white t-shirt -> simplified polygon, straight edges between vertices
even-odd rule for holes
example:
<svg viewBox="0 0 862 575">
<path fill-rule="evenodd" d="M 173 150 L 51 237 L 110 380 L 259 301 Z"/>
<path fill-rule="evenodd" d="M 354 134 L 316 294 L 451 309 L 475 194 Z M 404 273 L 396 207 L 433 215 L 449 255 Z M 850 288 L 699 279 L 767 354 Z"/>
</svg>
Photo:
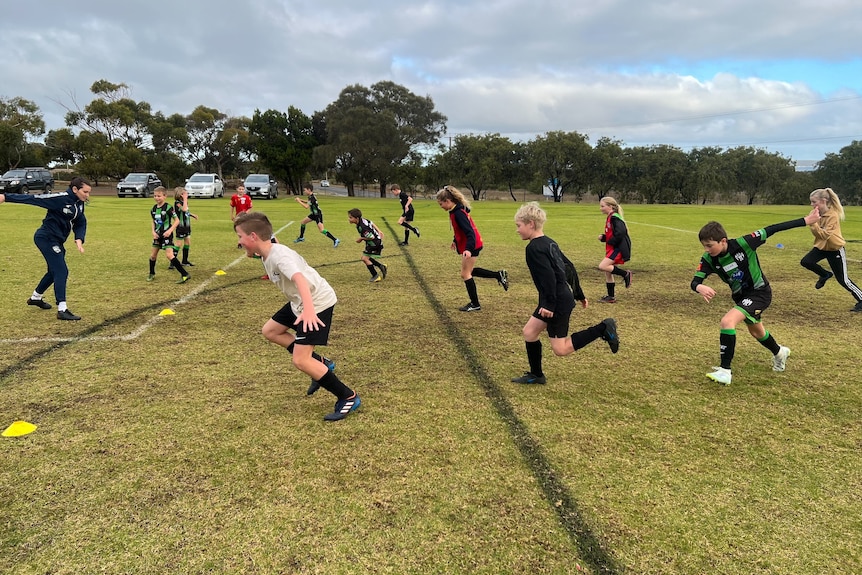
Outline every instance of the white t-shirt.
<svg viewBox="0 0 862 575">
<path fill-rule="evenodd" d="M 330 285 L 315 269 L 308 265 L 305 259 L 296 252 L 283 244 L 273 244 L 268 255 L 263 261 L 264 267 L 272 282 L 276 284 L 289 301 L 292 309 L 297 316 L 301 313 L 303 308 L 300 293 L 291 278 L 297 273 L 301 273 L 309 285 L 316 313 L 335 305 L 337 301 L 336 294 Z"/>
</svg>

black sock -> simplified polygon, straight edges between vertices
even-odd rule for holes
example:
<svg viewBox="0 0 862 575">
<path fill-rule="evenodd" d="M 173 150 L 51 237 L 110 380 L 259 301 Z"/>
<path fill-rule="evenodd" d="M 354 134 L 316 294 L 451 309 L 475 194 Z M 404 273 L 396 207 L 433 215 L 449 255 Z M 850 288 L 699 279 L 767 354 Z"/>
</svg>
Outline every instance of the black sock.
<svg viewBox="0 0 862 575">
<path fill-rule="evenodd" d="M 410 233 L 408 229 L 405 229 L 404 234 L 404 242 L 402 242 L 406 244 L 408 243 L 409 235 Z"/>
<path fill-rule="evenodd" d="M 578 332 L 572 333 L 570 337 L 575 350 L 581 349 L 593 341 L 601 337 L 606 332 L 606 326 L 603 322 Z"/>
<path fill-rule="evenodd" d="M 188 274 L 185 269 L 177 258 L 176 257 L 171 261 L 175 269 L 180 273 L 181 277 L 184 277 L 188 275 Z"/>
<path fill-rule="evenodd" d="M 319 381 L 319 385 L 334 395 L 340 400 L 347 399 L 353 396 L 354 392 L 339 379 L 333 371 L 328 371 Z"/>
<path fill-rule="evenodd" d="M 184 246 L 182 249 L 182 261 L 183 265 L 188 263 L 189 250 L 190 250 L 189 246 Z"/>
<path fill-rule="evenodd" d="M 334 242 L 335 242 L 337 238 L 336 238 L 329 232 L 325 230 L 324 231 L 325 236 L 332 240 Z"/>
<path fill-rule="evenodd" d="M 779 345 L 771 334 L 767 330 L 763 339 L 758 341 L 762 345 L 771 351 L 773 355 L 779 354 L 780 349 Z"/>
<path fill-rule="evenodd" d="M 155 274 L 155 272 L 156 260 L 150 259 L 149 262 L 149 273 L 153 275 Z"/>
<path fill-rule="evenodd" d="M 304 224 L 303 223 L 300 227 L 300 231 L 299 238 L 303 238 L 306 229 L 306 225 Z"/>
<path fill-rule="evenodd" d="M 612 272 L 611 270 L 612 275 L 617 275 L 623 277 L 627 276 L 627 271 L 615 265 L 614 264 Z"/>
<path fill-rule="evenodd" d="M 377 275 L 377 273 L 373 264 L 367 264 L 367 267 L 372 277 L 376 275 Z"/>
<path fill-rule="evenodd" d="M 544 376 L 542 366 L 542 346 L 541 339 L 533 342 L 525 341 L 525 344 L 530 371 L 534 375 L 538 377 Z"/>
<path fill-rule="evenodd" d="M 470 279 L 464 281 L 467 292 L 469 297 L 472 304 L 478 306 L 480 305 L 478 297 L 477 290 L 474 278 L 471 277 Z"/>
<path fill-rule="evenodd" d="M 500 271 L 493 271 L 482 268 L 474 268 L 471 274 L 475 277 L 494 279 L 500 279 Z"/>
<path fill-rule="evenodd" d="M 606 285 L 607 292 L 608 296 L 612 298 L 614 297 L 615 289 L 615 283 L 613 282 L 607 282 Z"/>
<path fill-rule="evenodd" d="M 384 264 L 374 259 L 371 259 L 371 261 L 372 265 L 373 265 L 381 269 L 381 271 L 384 267 Z"/>
<path fill-rule="evenodd" d="M 720 365 L 722 368 L 730 370 L 735 351 L 736 335 L 735 330 L 722 330 L 720 334 Z"/>
</svg>

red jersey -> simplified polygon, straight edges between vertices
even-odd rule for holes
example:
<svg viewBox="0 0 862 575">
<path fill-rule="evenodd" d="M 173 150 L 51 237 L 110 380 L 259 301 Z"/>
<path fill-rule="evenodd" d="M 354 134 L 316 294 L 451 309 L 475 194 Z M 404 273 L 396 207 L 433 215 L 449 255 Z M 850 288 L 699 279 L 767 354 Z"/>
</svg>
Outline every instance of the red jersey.
<svg viewBox="0 0 862 575">
<path fill-rule="evenodd" d="M 252 200 L 250 196 L 246 194 L 240 195 L 235 193 L 231 198 L 230 202 L 230 206 L 235 208 L 237 215 L 246 211 L 250 210 L 252 207 Z"/>
<path fill-rule="evenodd" d="M 461 254 L 465 251 L 469 251 L 473 254 L 479 248 L 483 247 L 482 239 L 471 217 L 462 204 L 456 204 L 449 213 L 450 219 L 454 234 L 454 241 L 457 253 Z"/>
</svg>

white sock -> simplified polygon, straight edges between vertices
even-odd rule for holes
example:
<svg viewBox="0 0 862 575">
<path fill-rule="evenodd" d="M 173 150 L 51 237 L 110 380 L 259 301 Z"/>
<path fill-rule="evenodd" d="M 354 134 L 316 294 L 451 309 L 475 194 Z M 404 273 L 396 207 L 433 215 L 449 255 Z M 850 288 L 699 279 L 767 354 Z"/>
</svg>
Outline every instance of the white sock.
<svg viewBox="0 0 862 575">
<path fill-rule="evenodd" d="M 31 297 L 31 299 L 36 300 L 42 300 L 43 298 L 43 294 L 34 291 Z"/>
<path fill-rule="evenodd" d="M 67 310 L 67 305 L 65 301 L 63 301 L 58 303 L 58 312 L 61 312 Z"/>
</svg>

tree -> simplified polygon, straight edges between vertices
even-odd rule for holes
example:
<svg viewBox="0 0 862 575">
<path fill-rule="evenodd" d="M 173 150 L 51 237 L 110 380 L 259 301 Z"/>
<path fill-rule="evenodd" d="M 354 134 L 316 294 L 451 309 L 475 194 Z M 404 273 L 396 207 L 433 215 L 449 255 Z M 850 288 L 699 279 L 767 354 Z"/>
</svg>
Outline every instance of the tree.
<svg viewBox="0 0 862 575">
<path fill-rule="evenodd" d="M 541 182 L 550 187 L 555 202 L 561 202 L 565 192 L 574 193 L 579 200 L 582 196 L 584 188 L 589 180 L 589 164 L 591 149 L 587 141 L 587 136 L 574 132 L 552 131 L 530 141 L 527 146 L 530 163 Z"/>
<path fill-rule="evenodd" d="M 45 125 L 37 104 L 20 97 L 10 99 L 0 98 L 0 166 L 3 170 L 17 167 L 26 154 L 31 139 L 41 136 L 45 131 Z"/>
<path fill-rule="evenodd" d="M 307 177 L 315 149 L 319 144 L 313 133 L 312 120 L 299 109 L 291 106 L 287 114 L 273 110 L 262 112 L 256 109 L 249 125 L 250 139 L 246 147 L 255 150 L 258 161 L 268 169 L 269 173 L 286 182 L 288 189 L 296 195 L 301 193 L 303 182 Z"/>
<path fill-rule="evenodd" d="M 844 204 L 860 203 L 862 199 L 862 141 L 854 140 L 851 144 L 842 148 L 837 154 L 829 153 L 817 166 L 815 174 L 818 187 L 831 187 L 839 196 Z"/>
<path fill-rule="evenodd" d="M 514 187 L 526 187 L 530 179 L 530 168 L 527 157 L 526 145 L 520 142 L 516 142 L 511 144 L 510 148 L 501 161 L 501 182 L 505 184 L 513 201 L 517 201 L 514 191 Z"/>
<path fill-rule="evenodd" d="M 602 137 L 597 142 L 591 153 L 589 179 L 594 193 L 600 198 L 606 196 L 613 190 L 620 186 L 622 175 L 624 156 L 622 142 L 606 137 Z"/>
<path fill-rule="evenodd" d="M 460 135 L 455 138 L 453 145 L 447 154 L 449 167 L 452 171 L 451 175 L 470 189 L 472 197 L 475 201 L 481 198 L 482 192 L 503 179 L 503 163 L 510 160 L 511 153 L 513 149 L 512 142 L 499 134 L 479 135 Z"/>
<path fill-rule="evenodd" d="M 247 149 L 249 119 L 232 117 L 213 108 L 198 106 L 185 119 L 185 127 L 187 134 L 184 144 L 186 157 L 200 171 L 217 173 L 223 179 L 227 167 L 236 168 L 241 162 L 241 156 Z"/>
<path fill-rule="evenodd" d="M 379 185 L 381 197 L 386 197 L 386 189 L 401 163 L 417 148 L 437 142 L 445 130 L 446 117 L 435 111 L 432 98 L 416 96 L 405 88 L 390 81 L 381 81 L 368 88 L 358 85 L 349 86 L 342 91 L 337 100 L 329 105 L 324 112 L 326 131 L 326 149 L 319 155 L 332 160 L 340 180 L 346 184 L 350 193 L 356 181 L 370 182 L 376 180 Z"/>
</svg>

